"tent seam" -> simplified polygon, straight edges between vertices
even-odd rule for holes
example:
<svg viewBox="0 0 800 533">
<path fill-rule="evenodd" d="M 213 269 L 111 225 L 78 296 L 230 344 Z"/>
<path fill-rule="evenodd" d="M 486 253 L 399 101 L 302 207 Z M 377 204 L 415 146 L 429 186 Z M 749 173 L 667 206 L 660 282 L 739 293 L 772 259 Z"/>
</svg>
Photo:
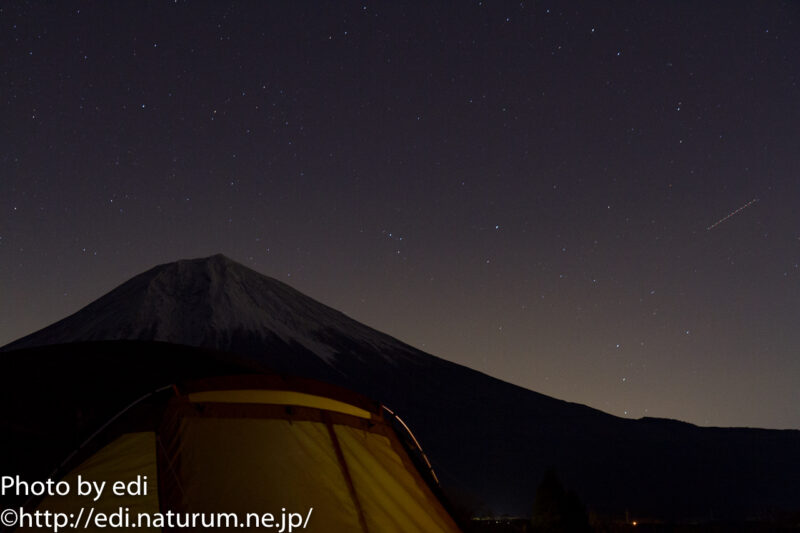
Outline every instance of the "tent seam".
<svg viewBox="0 0 800 533">
<path fill-rule="evenodd" d="M 341 469 L 349 490 L 355 506 L 362 529 L 364 533 L 369 533 L 364 512 L 357 494 L 353 480 L 350 473 L 339 441 L 329 417 L 327 413 L 323 413 L 323 418 L 331 439 Z"/>
</svg>

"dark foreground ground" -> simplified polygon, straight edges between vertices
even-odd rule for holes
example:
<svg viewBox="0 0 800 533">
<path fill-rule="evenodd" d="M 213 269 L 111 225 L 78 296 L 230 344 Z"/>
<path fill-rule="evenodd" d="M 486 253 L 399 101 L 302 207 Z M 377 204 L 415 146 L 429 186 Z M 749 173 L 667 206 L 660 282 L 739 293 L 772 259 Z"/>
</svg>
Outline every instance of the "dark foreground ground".
<svg viewBox="0 0 800 533">
<path fill-rule="evenodd" d="M 755 533 L 800 531 L 800 516 L 788 517 L 770 522 L 710 522 L 694 524 L 642 523 L 637 521 L 636 525 L 621 521 L 595 519 L 587 532 L 600 533 L 698 533 L 702 532 L 715 533 Z M 558 532 L 571 533 L 569 529 L 537 529 L 532 527 L 528 518 L 499 518 L 497 519 L 474 519 L 465 526 L 465 533 L 535 533 L 540 532 L 554 533 Z"/>
<path fill-rule="evenodd" d="M 373 372 L 371 398 L 392 393 L 391 407 L 409 423 L 431 459 L 451 502 L 459 503 L 447 489 L 454 485 L 473 499 L 463 498 L 464 517 L 484 508 L 503 514 L 497 503 L 529 513 L 543 475 L 536 461 L 546 457 L 566 486 L 575 491 L 594 517 L 612 517 L 591 521 L 596 531 L 633 531 L 630 521 L 640 520 L 634 531 L 800 531 L 800 431 L 700 428 L 674 421 L 619 419 L 584 407 L 537 395 L 446 362 L 435 362 L 416 373 L 398 364 L 390 378 L 380 381 L 388 372 Z M 4 453 L 0 454 L 0 473 L 44 480 L 94 430 L 135 399 L 164 385 L 212 376 L 259 372 L 252 358 L 171 344 L 120 341 L 71 344 L 0 353 L 0 436 L 4 437 Z M 532 531 L 524 519 L 499 523 L 469 522 L 465 529 L 475 531 Z M 485 504 L 468 491 L 479 485 L 493 498 Z M 514 423 L 497 425 L 497 412 Z M 434 394 L 446 386 L 446 394 Z M 730 521 L 713 522 L 723 516 Z M 625 510 L 631 511 L 626 525 Z"/>
</svg>

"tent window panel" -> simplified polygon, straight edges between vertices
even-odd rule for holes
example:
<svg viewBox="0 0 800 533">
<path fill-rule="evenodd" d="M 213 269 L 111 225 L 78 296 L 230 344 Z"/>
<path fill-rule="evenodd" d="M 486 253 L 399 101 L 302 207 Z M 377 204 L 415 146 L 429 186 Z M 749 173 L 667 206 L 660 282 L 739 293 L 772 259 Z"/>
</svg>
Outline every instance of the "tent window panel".
<svg viewBox="0 0 800 533">
<path fill-rule="evenodd" d="M 412 532 L 428 533 L 447 532 L 459 532 L 458 528 L 437 499 L 423 483 L 409 471 L 387 437 L 351 427 L 336 425 L 335 431 L 343 452 L 370 531 L 407 533 Z"/>
<path fill-rule="evenodd" d="M 289 512 L 306 513 L 309 507 L 314 508 L 308 531 L 359 531 L 358 517 L 326 426 L 318 422 L 269 419 L 234 419 L 189 417 L 182 420 L 179 435 L 180 446 L 176 463 L 184 492 L 182 512 L 219 512 L 280 514 L 282 507 Z"/>
<path fill-rule="evenodd" d="M 343 402 L 329 398 L 295 391 L 271 390 L 244 390 L 209 391 L 199 392 L 189 394 L 189 400 L 194 403 L 210 402 L 223 403 L 240 403 L 261 404 L 292 405 L 320 409 L 347 414 L 368 419 L 372 418 L 370 412 Z"/>
</svg>

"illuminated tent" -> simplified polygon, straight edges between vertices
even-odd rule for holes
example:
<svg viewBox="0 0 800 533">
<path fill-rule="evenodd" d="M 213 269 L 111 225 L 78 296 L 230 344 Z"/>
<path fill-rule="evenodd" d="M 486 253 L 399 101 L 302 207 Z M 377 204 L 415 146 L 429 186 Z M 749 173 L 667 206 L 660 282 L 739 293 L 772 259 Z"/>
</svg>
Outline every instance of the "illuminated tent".
<svg viewBox="0 0 800 533">
<path fill-rule="evenodd" d="M 109 422 L 64 463 L 61 478 L 74 487 L 79 479 L 107 482 L 103 497 L 93 503 L 91 496 L 47 496 L 38 503 L 37 509 L 78 514 L 81 508 L 112 514 L 123 507 L 130 521 L 137 520 L 138 513 L 235 513 L 241 521 L 249 514 L 271 514 L 280 522 L 282 513 L 298 513 L 307 527 L 303 531 L 349 532 L 455 532 L 460 531 L 443 504 L 429 463 L 410 432 L 390 410 L 349 391 L 315 381 L 269 376 L 245 376 L 234 378 L 215 378 L 164 388 L 140 399 Z M 140 480 L 147 476 L 147 494 L 111 496 L 113 482 Z M 141 522 L 142 530 L 159 531 L 159 527 L 143 528 L 149 522 Z M 264 526 L 239 529 L 264 530 Z"/>
</svg>

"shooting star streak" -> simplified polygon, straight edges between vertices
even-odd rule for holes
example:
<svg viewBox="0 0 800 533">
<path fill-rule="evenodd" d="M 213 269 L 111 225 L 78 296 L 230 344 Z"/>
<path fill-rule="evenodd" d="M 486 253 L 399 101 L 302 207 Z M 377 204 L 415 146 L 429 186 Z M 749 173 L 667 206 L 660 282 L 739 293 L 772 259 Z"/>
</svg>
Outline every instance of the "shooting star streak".
<svg viewBox="0 0 800 533">
<path fill-rule="evenodd" d="M 727 220 L 745 209 L 751 205 L 759 201 L 759 198 L 755 198 L 750 201 L 727 215 L 706 228 L 708 232 L 709 231 Z"/>
</svg>

